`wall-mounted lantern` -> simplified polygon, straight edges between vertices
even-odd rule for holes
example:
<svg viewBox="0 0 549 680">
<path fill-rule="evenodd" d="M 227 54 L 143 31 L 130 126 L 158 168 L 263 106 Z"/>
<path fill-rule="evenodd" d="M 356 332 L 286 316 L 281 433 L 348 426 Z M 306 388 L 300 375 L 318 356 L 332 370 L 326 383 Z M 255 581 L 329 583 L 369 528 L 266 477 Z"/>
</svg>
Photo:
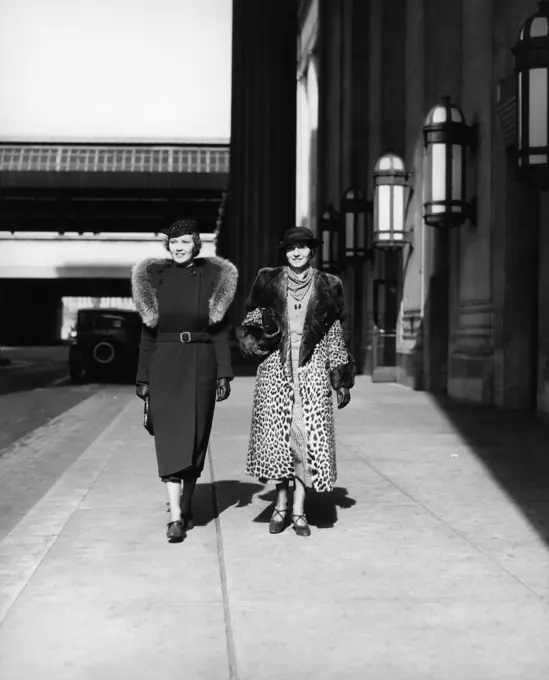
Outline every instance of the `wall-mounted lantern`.
<svg viewBox="0 0 549 680">
<path fill-rule="evenodd" d="M 548 108 L 549 94 L 549 0 L 539 2 L 538 12 L 532 16 L 522 25 L 517 43 L 512 50 L 515 57 L 515 70 L 517 81 L 517 170 L 520 178 L 539 184 L 546 189 L 549 185 L 549 112 Z"/>
<path fill-rule="evenodd" d="M 324 271 L 333 273 L 337 273 L 341 267 L 340 235 L 341 227 L 341 217 L 338 211 L 331 206 L 327 206 L 321 214 L 319 222 L 319 229 L 323 243 L 320 255 L 320 268 Z"/>
<path fill-rule="evenodd" d="M 344 192 L 341 201 L 341 212 L 343 217 L 344 233 L 344 242 L 343 253 L 345 258 L 358 259 L 367 259 L 370 253 L 367 249 L 367 213 L 370 209 L 370 205 L 366 198 L 362 188 L 351 187 Z"/>
<path fill-rule="evenodd" d="M 374 213 L 372 243 L 375 247 L 389 249 L 403 247 L 408 241 L 408 235 L 405 229 L 405 203 L 408 191 L 408 174 L 405 170 L 404 161 L 390 150 L 378 159 L 374 171 Z"/>
<path fill-rule="evenodd" d="M 424 222 L 432 227 L 449 228 L 458 226 L 474 216 L 474 206 L 466 200 L 466 152 L 468 147 L 472 145 L 472 129 L 466 124 L 464 116 L 460 109 L 451 102 L 449 97 L 444 96 L 439 103 L 429 111 L 423 130 L 425 151 L 424 156 Z"/>
</svg>

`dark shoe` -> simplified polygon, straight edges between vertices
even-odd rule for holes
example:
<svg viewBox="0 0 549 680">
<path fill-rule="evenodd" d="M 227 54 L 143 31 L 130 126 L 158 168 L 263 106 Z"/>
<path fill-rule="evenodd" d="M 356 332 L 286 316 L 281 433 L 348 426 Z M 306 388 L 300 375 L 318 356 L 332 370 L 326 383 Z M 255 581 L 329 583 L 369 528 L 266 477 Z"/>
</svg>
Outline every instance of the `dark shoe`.
<svg viewBox="0 0 549 680">
<path fill-rule="evenodd" d="M 170 543 L 174 543 L 183 541 L 185 534 L 184 528 L 182 522 L 179 520 L 171 522 L 168 523 L 167 537 Z"/>
<path fill-rule="evenodd" d="M 304 514 L 300 515 L 292 515 L 293 528 L 298 536 L 302 536 L 306 537 L 311 535 L 311 531 Z"/>
<path fill-rule="evenodd" d="M 275 508 L 269 524 L 269 532 L 272 534 L 277 534 L 283 532 L 285 528 L 286 520 L 286 516 L 287 510 L 280 510 Z"/>
<path fill-rule="evenodd" d="M 194 512 L 190 511 L 186 513 L 182 512 L 182 520 L 183 526 L 185 530 L 192 530 L 194 527 L 193 517 L 193 513 Z"/>
</svg>

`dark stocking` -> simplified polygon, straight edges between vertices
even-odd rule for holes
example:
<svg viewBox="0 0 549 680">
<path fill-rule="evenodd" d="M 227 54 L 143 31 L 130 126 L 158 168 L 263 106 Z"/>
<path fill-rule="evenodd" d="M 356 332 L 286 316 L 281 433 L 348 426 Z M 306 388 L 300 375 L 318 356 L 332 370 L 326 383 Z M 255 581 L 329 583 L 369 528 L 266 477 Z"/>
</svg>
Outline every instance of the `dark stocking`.
<svg viewBox="0 0 549 680">
<path fill-rule="evenodd" d="M 183 487 L 181 497 L 181 510 L 183 514 L 189 514 L 191 511 L 191 504 L 197 481 L 197 477 L 188 475 L 183 478 Z"/>
</svg>

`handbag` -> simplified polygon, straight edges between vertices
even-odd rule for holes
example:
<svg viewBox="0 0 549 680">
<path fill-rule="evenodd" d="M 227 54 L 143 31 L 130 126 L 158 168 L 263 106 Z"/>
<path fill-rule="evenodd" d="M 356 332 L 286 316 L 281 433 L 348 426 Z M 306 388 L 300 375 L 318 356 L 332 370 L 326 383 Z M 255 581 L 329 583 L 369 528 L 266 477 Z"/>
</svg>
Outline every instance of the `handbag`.
<svg viewBox="0 0 549 680">
<path fill-rule="evenodd" d="M 258 341 L 258 344 L 261 349 L 272 351 L 277 347 L 281 339 L 281 330 L 278 323 L 273 309 L 269 307 L 261 308 L 261 328 L 262 334 Z"/>
<path fill-rule="evenodd" d="M 144 401 L 144 417 L 143 424 L 145 428 L 149 433 L 150 435 L 154 435 L 154 429 L 153 425 L 152 412 L 149 401 L 148 395 Z"/>
<path fill-rule="evenodd" d="M 262 329 L 266 334 L 271 335 L 275 334 L 279 331 L 279 327 L 275 317 L 272 308 L 264 307 L 266 308 L 261 308 L 262 322 Z"/>
</svg>

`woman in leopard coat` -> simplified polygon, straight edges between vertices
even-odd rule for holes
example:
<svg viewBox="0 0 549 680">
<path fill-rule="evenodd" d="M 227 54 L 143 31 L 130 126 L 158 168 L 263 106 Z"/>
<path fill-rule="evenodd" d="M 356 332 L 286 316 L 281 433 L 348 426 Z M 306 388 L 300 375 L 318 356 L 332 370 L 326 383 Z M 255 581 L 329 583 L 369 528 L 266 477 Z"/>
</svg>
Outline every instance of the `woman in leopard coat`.
<svg viewBox="0 0 549 680">
<path fill-rule="evenodd" d="M 276 483 L 277 501 L 270 524 L 270 533 L 281 533 L 286 525 L 289 486 L 294 486 L 292 521 L 296 533 L 301 536 L 311 535 L 304 511 L 306 489 L 323 492 L 332 490 L 336 479 L 335 434 L 332 389 L 337 392 L 338 408 L 344 408 L 350 401 L 350 388 L 354 386 L 355 363 L 347 348 L 342 328 L 344 313 L 343 287 L 339 278 L 312 268 L 310 262 L 320 241 L 306 227 L 295 227 L 287 231 L 280 246 L 285 252 L 289 266 L 260 269 L 246 304 L 246 315 L 237 333 L 243 353 L 262 359 L 257 371 L 246 473 L 263 481 Z M 264 332 L 264 309 L 271 313 L 279 328 L 270 335 Z"/>
</svg>

